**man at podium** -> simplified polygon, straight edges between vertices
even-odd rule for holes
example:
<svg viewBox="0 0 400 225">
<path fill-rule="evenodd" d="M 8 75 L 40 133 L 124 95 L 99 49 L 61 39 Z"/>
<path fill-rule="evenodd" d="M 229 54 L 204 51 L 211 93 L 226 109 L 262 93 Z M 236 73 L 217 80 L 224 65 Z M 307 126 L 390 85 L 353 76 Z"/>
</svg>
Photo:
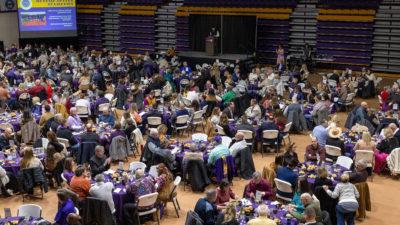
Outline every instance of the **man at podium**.
<svg viewBox="0 0 400 225">
<path fill-rule="evenodd" d="M 220 47 L 219 49 L 220 42 L 219 37 L 220 39 L 220 34 L 218 30 L 214 27 L 212 27 L 210 32 L 209 35 L 209 36 L 214 38 L 215 46 L 215 51 L 218 55 L 220 52 Z"/>
</svg>

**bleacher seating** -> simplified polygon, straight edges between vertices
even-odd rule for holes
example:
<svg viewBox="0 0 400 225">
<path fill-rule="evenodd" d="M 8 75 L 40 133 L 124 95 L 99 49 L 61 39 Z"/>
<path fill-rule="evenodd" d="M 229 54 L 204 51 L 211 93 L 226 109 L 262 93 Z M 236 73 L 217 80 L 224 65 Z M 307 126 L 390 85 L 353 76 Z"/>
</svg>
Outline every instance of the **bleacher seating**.
<svg viewBox="0 0 400 225">
<path fill-rule="evenodd" d="M 318 21 L 317 26 L 317 42 L 316 47 L 318 55 L 328 55 L 334 57 L 334 62 L 329 62 L 334 64 L 336 68 L 340 69 L 349 68 L 358 70 L 364 67 L 369 67 L 371 62 L 372 49 L 373 43 L 373 22 L 376 11 L 377 1 L 362 1 L 363 2 L 369 2 L 365 5 L 360 3 L 361 1 L 355 1 L 350 4 L 345 3 L 341 0 L 329 0 L 331 1 L 320 0 L 320 9 L 317 17 Z M 349 7 L 342 8 L 347 5 Z"/>
<path fill-rule="evenodd" d="M 88 46 L 91 49 L 100 50 L 102 47 L 102 40 L 101 17 L 101 13 L 103 8 L 103 4 L 77 4 L 77 15 L 78 37 L 80 47 Z"/>
</svg>

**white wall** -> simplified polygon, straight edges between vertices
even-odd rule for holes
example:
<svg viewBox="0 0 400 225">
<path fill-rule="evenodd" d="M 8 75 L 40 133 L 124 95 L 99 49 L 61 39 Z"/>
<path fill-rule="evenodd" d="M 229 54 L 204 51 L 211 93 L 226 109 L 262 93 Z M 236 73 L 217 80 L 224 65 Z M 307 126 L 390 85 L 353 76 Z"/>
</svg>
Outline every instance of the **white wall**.
<svg viewBox="0 0 400 225">
<path fill-rule="evenodd" d="M 3 41 L 5 47 L 9 47 L 10 45 L 14 43 L 18 45 L 19 34 L 18 27 L 18 19 L 17 12 L 1 12 L 0 15 L 0 41 Z"/>
</svg>

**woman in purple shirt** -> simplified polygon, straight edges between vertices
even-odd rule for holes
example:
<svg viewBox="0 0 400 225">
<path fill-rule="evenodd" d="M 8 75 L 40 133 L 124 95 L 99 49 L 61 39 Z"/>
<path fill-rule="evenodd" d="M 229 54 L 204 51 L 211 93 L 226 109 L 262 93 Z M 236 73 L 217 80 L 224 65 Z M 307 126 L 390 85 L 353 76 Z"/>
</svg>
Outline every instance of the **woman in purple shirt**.
<svg viewBox="0 0 400 225">
<path fill-rule="evenodd" d="M 75 162 L 74 161 L 72 157 L 68 157 L 67 159 L 66 157 L 64 164 L 64 168 L 63 175 L 65 179 L 66 179 L 68 184 L 69 184 L 73 176 L 75 175 L 73 171 L 74 171 Z"/>
<path fill-rule="evenodd" d="M 247 198 L 251 198 L 255 199 L 256 197 L 256 193 L 259 192 L 261 193 L 261 197 L 263 200 L 267 200 L 274 196 L 273 191 L 267 180 L 266 180 L 262 178 L 260 173 L 256 171 L 257 172 L 253 172 L 252 179 L 245 189 L 245 195 Z"/>
</svg>

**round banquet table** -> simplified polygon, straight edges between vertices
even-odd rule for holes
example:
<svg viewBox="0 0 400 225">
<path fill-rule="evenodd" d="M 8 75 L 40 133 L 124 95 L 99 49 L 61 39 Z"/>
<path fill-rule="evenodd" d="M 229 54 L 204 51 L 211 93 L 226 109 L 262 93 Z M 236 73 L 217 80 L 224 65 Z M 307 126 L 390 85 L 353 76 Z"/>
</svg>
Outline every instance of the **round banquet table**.
<svg viewBox="0 0 400 225">
<path fill-rule="evenodd" d="M 105 182 L 112 182 L 114 186 L 114 189 L 112 193 L 113 200 L 115 208 L 115 216 L 117 219 L 117 221 L 123 221 L 124 217 L 124 212 L 123 207 L 125 203 L 134 203 L 135 198 L 136 197 L 129 193 L 127 193 L 126 189 L 125 182 L 119 181 L 113 179 L 111 174 L 104 173 L 105 177 Z M 115 172 L 120 174 L 124 171 L 119 170 Z M 92 180 L 92 184 L 96 183 L 94 182 L 96 181 Z M 135 180 L 131 180 L 129 182 L 131 183 Z"/>
<path fill-rule="evenodd" d="M 301 163 L 299 167 L 298 167 L 292 170 L 301 177 L 306 177 L 307 181 L 310 185 L 314 185 L 317 175 L 316 173 L 319 167 L 325 167 L 328 173 L 328 178 L 332 179 L 333 186 L 337 186 L 335 185 L 340 182 L 340 178 L 342 174 L 346 171 L 348 171 L 349 170 L 339 165 L 334 164 L 325 162 L 318 164 L 317 164 L 313 162 L 304 162 L 306 163 Z"/>
<path fill-rule="evenodd" d="M 38 218 L 28 217 L 30 218 L 20 217 L 17 216 L 15 217 L 0 218 L 0 224 L 5 224 L 9 223 L 10 224 L 27 225 L 34 225 L 39 223 L 40 222 L 45 222 L 46 220 Z"/>
<path fill-rule="evenodd" d="M 270 212 L 269 217 L 270 219 L 275 220 L 276 224 L 289 225 L 295 225 L 299 224 L 297 219 L 292 217 L 293 216 L 286 216 L 288 215 L 288 211 L 284 208 L 279 207 L 279 205 L 275 204 L 278 202 L 273 202 L 268 200 L 264 200 L 263 203 L 268 206 Z M 248 221 L 256 217 L 255 212 L 243 215 L 240 215 L 241 208 L 245 206 L 238 204 L 236 208 L 237 211 L 240 225 L 246 225 Z M 249 203 L 250 203 L 254 210 L 260 205 L 253 200 L 247 199 Z"/>
<path fill-rule="evenodd" d="M 12 125 L 15 133 L 21 130 L 22 113 L 6 113 L 6 112 L 0 114 L 0 124 L 2 124 L 7 123 Z M 39 121 L 41 116 L 42 115 L 34 114 L 32 115 L 36 122 L 37 124 Z"/>
<path fill-rule="evenodd" d="M 5 156 L 4 153 L 5 152 L 0 152 L 0 164 L 6 171 L 10 171 L 11 172 L 16 176 L 18 175 L 20 168 L 20 161 L 23 159 L 18 155 L 20 154 L 17 154 L 10 159 Z M 34 153 L 40 160 L 44 160 L 45 156 L 45 153 L 41 152 L 35 153 L 34 151 Z"/>
</svg>

